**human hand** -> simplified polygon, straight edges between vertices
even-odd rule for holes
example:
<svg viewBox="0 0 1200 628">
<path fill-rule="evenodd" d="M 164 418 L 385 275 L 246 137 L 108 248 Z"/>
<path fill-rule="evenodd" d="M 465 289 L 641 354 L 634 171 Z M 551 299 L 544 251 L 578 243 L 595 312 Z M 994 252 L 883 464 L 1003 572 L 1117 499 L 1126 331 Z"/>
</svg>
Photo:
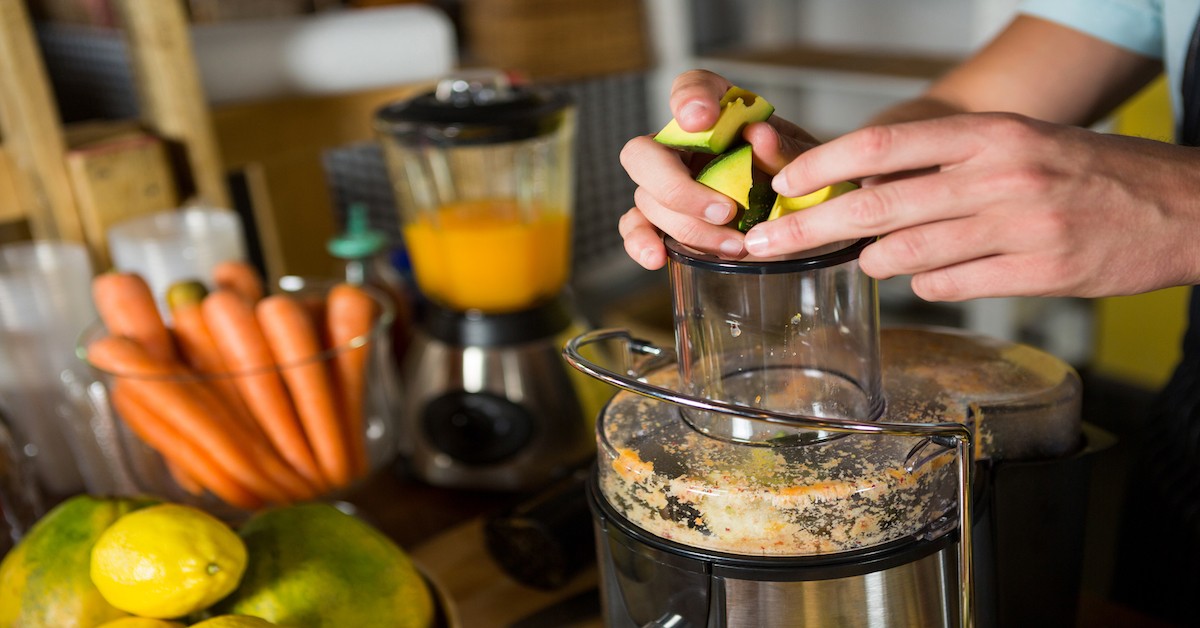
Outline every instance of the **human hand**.
<svg viewBox="0 0 1200 628">
<path fill-rule="evenodd" d="M 995 296 L 1099 296 L 1132 294 L 1170 286 L 1200 283 L 1200 151 L 1156 141 L 1102 134 L 1075 127 L 1050 124 L 1012 114 L 977 113 L 861 129 L 810 150 L 779 171 L 772 184 L 777 192 L 794 197 L 839 181 L 862 179 L 862 188 L 800 212 L 757 225 L 745 235 L 748 253 L 763 257 L 804 250 L 835 241 L 882 235 L 862 251 L 859 264 L 864 272 L 879 279 L 911 273 L 913 291 L 924 299 L 952 301 Z"/>
<path fill-rule="evenodd" d="M 621 152 L 621 163 L 638 187 L 635 193 L 635 206 L 622 216 L 619 227 L 627 254 L 646 269 L 657 269 L 665 264 L 666 254 L 662 239 L 663 232 L 696 249 L 731 259 L 744 256 L 743 234 L 726 225 L 735 215 L 736 205 L 730 198 L 694 181 L 694 174 L 712 157 L 679 151 L 660 144 L 648 135 L 631 139 Z M 674 82 L 670 102 L 672 113 L 684 131 L 699 131 L 712 127 L 719 114 L 718 102 L 731 85 L 726 79 L 707 71 L 695 70 L 680 75 Z M 808 133 L 781 119 L 773 116 L 769 123 L 757 123 L 747 126 L 743 135 L 754 147 L 756 163 L 769 172 L 775 172 L 800 152 L 817 143 Z"/>
</svg>

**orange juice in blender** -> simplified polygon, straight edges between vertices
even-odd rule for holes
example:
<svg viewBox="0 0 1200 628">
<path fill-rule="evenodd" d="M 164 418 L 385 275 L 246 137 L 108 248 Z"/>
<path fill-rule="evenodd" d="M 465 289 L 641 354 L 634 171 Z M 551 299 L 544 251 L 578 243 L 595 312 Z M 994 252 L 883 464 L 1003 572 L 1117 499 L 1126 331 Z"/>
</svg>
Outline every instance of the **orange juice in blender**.
<svg viewBox="0 0 1200 628">
<path fill-rule="evenodd" d="M 423 296 L 405 369 L 401 451 L 414 475 L 437 486 L 499 490 L 525 490 L 541 486 L 589 459 L 595 451 L 586 404 L 591 398 L 561 357 L 563 339 L 582 325 L 565 287 L 570 269 L 575 110 L 566 92 L 536 85 L 515 85 L 500 72 L 463 70 L 438 82 L 434 90 L 385 106 L 376 115 L 375 124 L 400 214 L 401 228 L 418 289 Z"/>
<path fill-rule="evenodd" d="M 487 312 L 505 312 L 517 310 L 554 296 L 566 282 L 569 265 L 570 223 L 565 210 L 535 207 L 522 208 L 515 199 L 489 198 L 451 203 L 421 215 L 404 227 L 403 234 L 418 283 L 429 298 L 459 310 L 477 309 Z"/>
</svg>

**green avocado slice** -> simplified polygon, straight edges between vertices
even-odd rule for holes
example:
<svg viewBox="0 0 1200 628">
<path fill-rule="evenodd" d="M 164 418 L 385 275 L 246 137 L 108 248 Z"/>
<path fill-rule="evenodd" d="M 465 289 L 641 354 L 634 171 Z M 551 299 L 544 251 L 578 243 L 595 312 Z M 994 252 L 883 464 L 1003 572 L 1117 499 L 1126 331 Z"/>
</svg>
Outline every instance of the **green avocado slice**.
<svg viewBox="0 0 1200 628">
<path fill-rule="evenodd" d="M 845 193 L 858 189 L 858 186 L 850 182 L 840 182 L 815 191 L 809 194 L 799 197 L 786 197 L 779 195 L 770 209 L 768 219 L 773 220 L 797 211 L 803 210 Z"/>
<path fill-rule="evenodd" d="M 738 220 L 737 229 L 742 232 L 746 232 L 755 225 L 767 219 L 778 196 L 774 191 L 768 181 L 752 183 L 749 193 L 749 204 Z"/>
<path fill-rule="evenodd" d="M 705 166 L 695 177 L 698 182 L 733 199 L 741 210 L 749 207 L 749 195 L 753 180 L 752 146 L 748 144 L 744 144 L 734 149 L 719 155 Z"/>
<path fill-rule="evenodd" d="M 736 87 L 731 87 L 720 101 L 721 112 L 714 126 L 707 130 L 695 132 L 684 131 L 674 118 L 655 136 L 655 140 L 662 144 L 687 151 L 711 154 L 723 154 L 740 139 L 742 130 L 747 125 L 753 122 L 765 121 L 773 114 L 774 108 L 769 102 L 752 92 Z"/>
<path fill-rule="evenodd" d="M 735 201 L 739 210 L 731 224 L 744 233 L 754 225 L 766 219 L 778 195 L 773 191 L 768 180 L 761 172 L 754 168 L 751 145 L 743 144 L 718 156 L 706 165 L 696 176 L 697 181 Z"/>
</svg>

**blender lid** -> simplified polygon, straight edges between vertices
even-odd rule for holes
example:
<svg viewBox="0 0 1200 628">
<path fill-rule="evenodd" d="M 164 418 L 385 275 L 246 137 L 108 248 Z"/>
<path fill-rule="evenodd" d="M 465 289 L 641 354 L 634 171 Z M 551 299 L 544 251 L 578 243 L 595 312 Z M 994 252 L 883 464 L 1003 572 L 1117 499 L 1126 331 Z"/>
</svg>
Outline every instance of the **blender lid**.
<svg viewBox="0 0 1200 628">
<path fill-rule="evenodd" d="M 553 132 L 562 124 L 565 112 L 571 104 L 571 98 L 563 91 L 511 83 L 506 73 L 484 69 L 480 70 L 465 70 L 440 80 L 435 89 L 412 98 L 384 105 L 375 115 L 375 124 L 379 132 L 398 137 L 412 136 L 439 144 L 472 145 L 517 141 L 541 136 Z"/>
</svg>

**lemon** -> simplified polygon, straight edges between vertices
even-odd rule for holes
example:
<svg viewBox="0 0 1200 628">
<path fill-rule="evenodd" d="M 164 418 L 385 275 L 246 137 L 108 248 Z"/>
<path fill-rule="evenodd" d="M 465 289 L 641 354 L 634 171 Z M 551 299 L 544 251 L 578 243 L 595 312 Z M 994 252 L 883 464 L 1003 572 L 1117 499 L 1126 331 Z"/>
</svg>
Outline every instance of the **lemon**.
<svg viewBox="0 0 1200 628">
<path fill-rule="evenodd" d="M 183 624 L 158 619 L 139 617 L 127 617 L 107 622 L 96 627 L 97 628 L 184 628 Z"/>
<path fill-rule="evenodd" d="M 768 220 L 774 220 L 781 217 L 816 205 L 842 194 L 858 189 L 858 185 L 848 182 L 841 182 L 817 190 L 808 194 L 798 197 L 785 197 L 781 195 L 777 196 L 774 205 L 769 213 Z"/>
<path fill-rule="evenodd" d="M 221 615 L 192 625 L 192 628 L 268 628 L 277 626 L 278 625 L 260 618 L 246 615 Z"/>
<path fill-rule="evenodd" d="M 206 608 L 224 597 L 236 588 L 246 567 L 247 553 L 244 543 L 227 525 L 201 510 L 178 504 L 164 504 L 139 510 L 121 517 L 102 533 L 92 549 L 90 569 L 91 578 L 103 597 L 115 607 L 139 616 L 157 618 L 179 617 Z"/>
</svg>

